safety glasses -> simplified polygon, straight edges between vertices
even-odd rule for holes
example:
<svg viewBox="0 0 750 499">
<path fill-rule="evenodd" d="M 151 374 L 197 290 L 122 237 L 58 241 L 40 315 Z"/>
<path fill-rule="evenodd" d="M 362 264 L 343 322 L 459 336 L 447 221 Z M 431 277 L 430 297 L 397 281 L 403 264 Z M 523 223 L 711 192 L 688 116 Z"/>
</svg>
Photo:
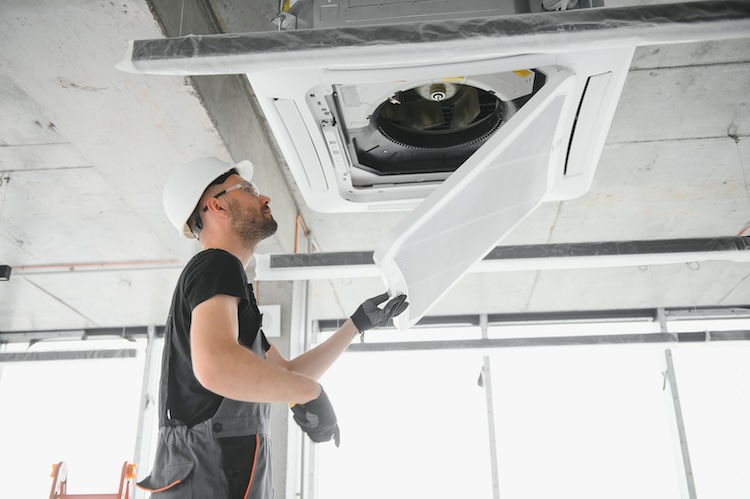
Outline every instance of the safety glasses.
<svg viewBox="0 0 750 499">
<path fill-rule="evenodd" d="M 260 195 L 259 191 L 256 185 L 252 182 L 245 181 L 234 185 L 220 192 L 213 196 L 214 198 L 218 198 L 234 190 L 241 189 L 247 194 L 257 197 Z M 208 206 L 204 206 L 202 210 L 204 212 L 208 211 Z"/>
</svg>

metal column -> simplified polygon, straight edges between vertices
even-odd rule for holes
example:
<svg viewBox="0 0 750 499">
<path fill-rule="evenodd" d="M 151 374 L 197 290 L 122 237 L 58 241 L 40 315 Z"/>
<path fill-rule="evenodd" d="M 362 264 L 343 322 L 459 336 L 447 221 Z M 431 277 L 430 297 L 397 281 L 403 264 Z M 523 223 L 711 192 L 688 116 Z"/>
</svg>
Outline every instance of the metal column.
<svg viewBox="0 0 750 499">
<path fill-rule="evenodd" d="M 499 486 L 498 465 L 494 413 L 494 407 L 492 389 L 490 361 L 489 356 L 484 356 L 480 381 L 485 390 L 488 422 L 490 452 L 493 498 L 500 499 Z M 488 317 L 485 313 L 480 316 L 480 326 L 483 339 L 488 339 Z"/>
<path fill-rule="evenodd" d="M 664 374 L 665 378 L 664 389 L 668 398 L 667 402 L 671 402 L 674 411 L 675 419 L 676 433 L 675 444 L 679 446 L 679 450 L 682 466 L 678 466 L 680 492 L 683 499 L 697 499 L 697 495 L 694 480 L 683 417 L 682 412 L 671 349 L 667 349 L 665 353 L 667 369 Z"/>
<path fill-rule="evenodd" d="M 314 499 L 317 494 L 317 448 L 301 431 L 289 415 L 288 431 L 286 499 Z M 318 330 L 313 329 L 309 314 L 311 297 L 309 280 L 295 280 L 293 285 L 290 350 L 290 358 L 294 358 L 309 349 L 315 341 Z M 312 240 L 308 235 L 306 251 L 310 250 L 312 246 Z"/>
<path fill-rule="evenodd" d="M 298 429 L 291 416 L 288 416 L 287 458 L 286 479 L 286 499 L 303 499 L 308 497 L 308 482 L 306 472 L 310 466 L 309 454 L 308 450 L 309 446 L 305 440 L 302 432 Z M 293 358 L 304 352 L 309 342 L 308 291 L 309 281 L 294 281 L 293 283 L 289 357 Z"/>
<path fill-rule="evenodd" d="M 154 326 L 147 326 L 147 346 L 145 352 L 145 359 L 142 383 L 141 399 L 134 457 L 134 461 L 141 476 L 145 476 L 151 468 L 152 446 L 152 440 L 154 425 L 157 420 L 158 394 L 158 386 L 160 375 L 160 365 L 161 353 L 165 338 L 156 336 L 156 330 Z M 134 486 L 131 490 L 131 497 L 146 497 L 146 493 Z"/>
<path fill-rule="evenodd" d="M 7 344 L 2 342 L 0 342 L 0 355 L 7 350 Z M 2 363 L 0 363 L 0 383 L 2 380 L 2 375 L 3 367 Z"/>
</svg>

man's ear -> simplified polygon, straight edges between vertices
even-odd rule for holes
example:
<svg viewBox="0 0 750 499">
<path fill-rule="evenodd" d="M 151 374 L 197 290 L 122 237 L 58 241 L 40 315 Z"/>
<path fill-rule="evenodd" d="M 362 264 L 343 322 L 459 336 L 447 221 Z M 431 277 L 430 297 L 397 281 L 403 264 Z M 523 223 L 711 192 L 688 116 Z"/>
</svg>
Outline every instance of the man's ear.
<svg viewBox="0 0 750 499">
<path fill-rule="evenodd" d="M 228 215 L 228 211 L 226 209 L 222 200 L 214 197 L 210 197 L 207 201 L 206 206 L 211 213 L 217 214 L 221 216 L 225 216 Z"/>
</svg>

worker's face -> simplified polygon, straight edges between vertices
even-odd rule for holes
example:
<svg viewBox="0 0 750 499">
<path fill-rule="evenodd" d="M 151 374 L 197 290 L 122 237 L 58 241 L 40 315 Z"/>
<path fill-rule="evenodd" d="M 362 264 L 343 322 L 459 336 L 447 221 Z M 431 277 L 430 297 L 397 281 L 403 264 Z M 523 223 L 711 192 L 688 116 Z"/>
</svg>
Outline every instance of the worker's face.
<svg viewBox="0 0 750 499">
<path fill-rule="evenodd" d="M 262 240 L 274 234 L 278 226 L 272 215 L 269 204 L 270 198 L 261 194 L 250 188 L 241 188 L 233 191 L 226 196 L 228 209 L 231 217 L 231 227 L 244 243 L 253 246 Z M 227 179 L 226 184 L 234 185 L 245 181 L 237 175 L 233 175 Z"/>
</svg>

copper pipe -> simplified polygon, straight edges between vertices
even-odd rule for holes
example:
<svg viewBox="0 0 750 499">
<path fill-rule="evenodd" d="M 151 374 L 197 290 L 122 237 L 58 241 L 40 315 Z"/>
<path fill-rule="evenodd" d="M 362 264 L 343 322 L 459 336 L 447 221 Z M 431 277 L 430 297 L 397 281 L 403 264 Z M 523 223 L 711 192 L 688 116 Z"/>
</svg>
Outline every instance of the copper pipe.
<svg viewBox="0 0 750 499">
<path fill-rule="evenodd" d="M 300 214 L 297 214 L 295 224 L 294 247 L 294 254 L 298 253 L 298 240 L 299 230 L 301 226 L 304 235 L 307 236 L 310 234 Z"/>
<path fill-rule="evenodd" d="M 299 248 L 299 232 L 301 228 L 304 235 L 307 236 L 309 235 L 309 231 L 306 226 L 300 214 L 298 213 L 295 219 L 295 225 L 294 242 L 293 253 L 297 255 Z M 260 303 L 259 300 L 259 283 L 257 279 L 253 283 L 253 287 L 256 303 Z"/>
<path fill-rule="evenodd" d="M 66 263 L 56 264 L 48 264 L 17 266 L 13 266 L 14 271 L 50 269 L 59 268 L 73 270 L 77 268 L 82 268 L 101 267 L 99 268 L 116 267 L 143 266 L 158 265 L 163 265 L 180 264 L 179 260 L 152 260 L 132 261 L 110 262 L 101 262 L 97 263 L 91 262 Z"/>
</svg>

